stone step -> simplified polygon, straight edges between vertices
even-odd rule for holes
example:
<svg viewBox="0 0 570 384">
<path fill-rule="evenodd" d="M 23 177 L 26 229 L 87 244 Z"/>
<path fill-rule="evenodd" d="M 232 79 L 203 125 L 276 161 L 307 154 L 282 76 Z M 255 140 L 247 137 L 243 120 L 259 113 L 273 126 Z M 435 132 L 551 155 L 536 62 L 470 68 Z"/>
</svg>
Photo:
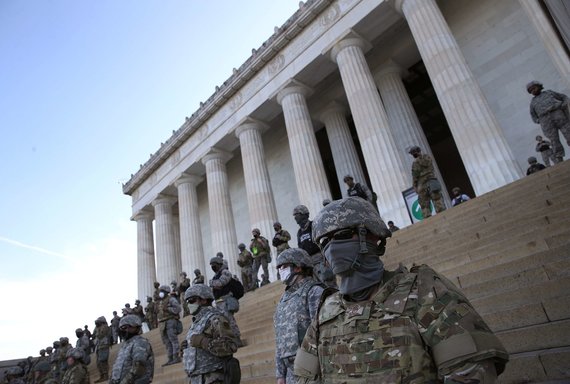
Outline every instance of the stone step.
<svg viewBox="0 0 570 384">
<path fill-rule="evenodd" d="M 509 353 L 518 353 L 534 351 L 538 349 L 548 349 L 553 348 L 566 347 L 570 345 L 570 319 L 565 320 L 550 322 L 543 324 L 534 325 L 527 327 L 497 332 L 496 334 L 501 340 Z"/>
<path fill-rule="evenodd" d="M 570 376 L 570 347 L 563 347 L 510 355 L 510 359 L 503 374 L 499 376 L 498 383 L 502 384 L 513 383 L 548 383 L 552 384 L 559 383 L 567 383 Z"/>
</svg>

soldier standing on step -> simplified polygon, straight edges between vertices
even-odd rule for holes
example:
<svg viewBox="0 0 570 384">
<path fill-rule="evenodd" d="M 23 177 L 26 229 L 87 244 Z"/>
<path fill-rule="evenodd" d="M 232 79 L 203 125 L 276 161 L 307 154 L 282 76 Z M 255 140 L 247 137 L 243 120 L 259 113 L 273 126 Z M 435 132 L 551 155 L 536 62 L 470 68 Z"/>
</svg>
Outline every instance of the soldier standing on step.
<svg viewBox="0 0 570 384">
<path fill-rule="evenodd" d="M 276 349 L 275 356 L 277 384 L 293 384 L 297 382 L 293 372 L 294 362 L 297 351 L 309 325 L 316 316 L 321 296 L 324 290 L 324 285 L 313 278 L 313 266 L 311 258 L 307 252 L 299 248 L 291 248 L 282 252 L 277 259 L 277 267 L 281 276 L 281 281 L 287 286 L 277 306 L 274 317 L 274 326 L 276 338 Z"/>
<path fill-rule="evenodd" d="M 190 287 L 191 283 L 190 279 L 187 276 L 186 272 L 181 272 L 180 275 L 180 282 L 178 285 L 178 297 L 180 298 L 183 310 L 183 317 L 185 317 L 189 315 L 188 308 L 185 301 L 183 299 L 185 291 Z"/>
<path fill-rule="evenodd" d="M 158 310 L 158 323 L 162 341 L 166 348 L 168 359 L 162 366 L 172 365 L 180 362 L 179 354 L 179 346 L 177 329 L 180 310 L 180 304 L 175 298 L 169 295 L 171 288 L 168 286 L 164 285 L 159 287 L 159 301 L 157 302 Z"/>
<path fill-rule="evenodd" d="M 214 296 L 212 289 L 203 283 L 191 286 L 185 293 L 184 299 L 188 304 L 190 313 L 193 317 L 191 327 L 188 331 L 186 339 L 182 344 L 184 368 L 189 378 L 189 384 L 224 384 L 224 368 L 230 366 L 227 362 L 238 349 L 237 343 L 239 339 L 234 334 L 227 318 L 219 309 L 212 307 Z M 238 370 L 232 373 L 228 371 L 228 375 L 235 379 L 231 383 L 239 383 L 240 370 L 238 361 L 236 368 L 237 360 L 232 359 L 231 367 Z"/>
<path fill-rule="evenodd" d="M 433 161 L 429 155 L 421 153 L 421 149 L 417 146 L 413 146 L 409 149 L 409 153 L 415 158 L 411 170 L 413 182 L 413 187 L 418 195 L 418 200 L 424 220 L 431 216 L 431 207 L 430 202 L 433 201 L 437 213 L 444 211 L 446 209 L 441 192 L 441 185 L 435 176 Z"/>
<path fill-rule="evenodd" d="M 249 247 L 254 259 L 253 266 L 253 270 L 254 278 L 257 278 L 257 276 L 260 266 L 263 268 L 263 274 L 264 276 L 260 285 L 263 286 L 270 283 L 269 278 L 268 265 L 271 261 L 269 242 L 265 237 L 261 236 L 260 231 L 257 227 L 252 230 L 252 237 L 251 242 Z"/>
<path fill-rule="evenodd" d="M 502 372 L 508 359 L 507 351 L 466 298 L 455 285 L 426 265 L 416 266 L 409 271 L 402 267 L 395 271 L 386 271 L 380 258 L 385 252 L 386 239 L 390 234 L 377 211 L 363 199 L 350 197 L 330 203 L 318 214 L 313 223 L 313 237 L 319 244 L 327 261 L 340 281 L 338 292 L 326 297 L 315 320 L 311 323 L 295 359 L 295 374 L 302 377 L 300 384 L 319 378 L 326 382 L 412 383 L 495 383 L 498 374 Z"/>
<path fill-rule="evenodd" d="M 95 320 L 95 329 L 93 335 L 95 342 L 95 349 L 97 366 L 100 376 L 95 382 L 96 383 L 104 382 L 108 380 L 108 374 L 109 366 L 108 368 L 109 350 L 109 343 L 111 331 L 104 316 L 101 316 Z"/>
<path fill-rule="evenodd" d="M 192 284 L 194 285 L 197 284 L 204 284 L 205 280 L 204 281 L 204 277 L 201 273 L 200 269 L 195 269 L 194 271 L 195 277 L 193 280 Z"/>
<path fill-rule="evenodd" d="M 253 257 L 251 253 L 247 250 L 244 243 L 238 244 L 238 248 L 240 252 L 238 256 L 237 264 L 241 269 L 241 280 L 246 292 L 254 290 L 255 288 L 253 280 Z"/>
</svg>

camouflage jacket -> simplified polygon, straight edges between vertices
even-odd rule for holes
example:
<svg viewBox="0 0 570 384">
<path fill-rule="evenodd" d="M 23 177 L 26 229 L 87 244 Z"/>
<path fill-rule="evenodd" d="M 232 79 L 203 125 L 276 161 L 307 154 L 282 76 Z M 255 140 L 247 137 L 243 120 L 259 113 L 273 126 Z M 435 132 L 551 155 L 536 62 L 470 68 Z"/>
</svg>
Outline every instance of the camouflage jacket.
<svg viewBox="0 0 570 384">
<path fill-rule="evenodd" d="M 180 305 L 178 301 L 174 298 L 170 296 L 166 296 L 157 302 L 158 309 L 157 316 L 159 322 L 163 322 L 172 319 L 179 318 L 180 309 Z"/>
<path fill-rule="evenodd" d="M 97 351 L 107 349 L 109 348 L 109 343 L 110 329 L 106 323 L 97 326 L 94 331 L 93 338 L 96 342 L 96 349 Z"/>
<path fill-rule="evenodd" d="M 291 240 L 291 236 L 289 232 L 283 229 L 279 230 L 281 231 L 276 232 L 272 241 L 272 245 L 275 246 L 278 254 L 282 252 L 284 250 L 290 248 L 288 241 Z"/>
<path fill-rule="evenodd" d="M 111 380 L 112 384 L 118 383 L 129 384 L 147 384 L 153 381 L 154 369 L 154 356 L 152 347 L 148 340 L 140 335 L 135 335 L 122 344 L 112 369 Z"/>
<path fill-rule="evenodd" d="M 115 316 L 111 319 L 111 328 L 118 330 L 120 321 L 121 318 L 117 315 L 113 315 Z"/>
<path fill-rule="evenodd" d="M 420 184 L 430 179 L 434 179 L 435 177 L 434 169 L 432 160 L 430 156 L 426 154 L 420 154 L 414 161 L 412 165 L 412 171 L 413 186 L 416 187 Z"/>
<path fill-rule="evenodd" d="M 217 309 L 210 306 L 203 306 L 198 313 L 193 319 L 192 325 L 187 334 L 188 347 L 183 352 L 183 362 L 185 371 L 191 379 L 195 377 L 210 373 L 222 369 L 224 365 L 224 357 L 228 357 L 237 351 L 237 339 L 231 329 L 229 322 L 222 312 Z M 191 338 L 195 335 L 204 335 L 208 341 L 206 349 L 191 346 Z"/>
<path fill-rule="evenodd" d="M 567 113 L 567 105 L 569 101 L 568 97 L 566 95 L 549 90 L 543 91 L 532 99 L 530 105 L 530 114 L 533 121 L 538 124 L 543 119 L 547 119 L 551 117 L 550 114 L 556 112 L 559 118 L 568 118 Z"/>
<path fill-rule="evenodd" d="M 82 336 L 82 337 L 77 340 L 75 348 L 80 349 L 84 352 L 86 357 L 90 354 L 91 350 L 91 344 L 89 338 L 85 335 Z"/>
<path fill-rule="evenodd" d="M 295 356 L 298 349 L 312 320 L 316 317 L 321 296 L 324 289 L 322 285 L 311 277 L 307 277 L 292 285 L 286 289 L 277 305 L 274 317 L 274 326 L 276 337 L 276 351 L 275 355 L 276 369 L 276 377 L 286 377 L 286 367 L 281 359 Z"/>
<path fill-rule="evenodd" d="M 270 252 L 269 242 L 266 238 L 262 236 L 259 236 L 256 238 L 251 239 L 250 247 L 249 247 L 253 257 L 256 258 L 260 256 L 268 256 Z"/>
<path fill-rule="evenodd" d="M 76 363 L 76 364 L 68 368 L 65 373 L 61 381 L 61 384 L 90 384 L 89 375 L 87 368 L 81 363 Z"/>
<path fill-rule="evenodd" d="M 194 278 L 192 284 L 204 284 L 205 280 L 204 275 L 201 275 Z"/>
<path fill-rule="evenodd" d="M 404 269 L 393 272 L 385 271 L 384 282 L 369 300 L 357 303 L 345 301 L 339 292 L 327 297 L 319 311 L 318 318 L 311 323 L 297 357 L 312 355 L 318 359 L 320 375 L 324 383 L 362 383 L 364 377 L 371 382 L 406 383 L 413 382 L 476 383 L 492 381 L 496 375 L 493 362 L 497 373 L 501 373 L 508 358 L 508 354 L 500 342 L 464 296 L 453 284 L 427 266 L 422 265 L 409 272 Z M 313 374 L 296 361 L 294 374 L 313 380 Z"/>
<path fill-rule="evenodd" d="M 238 259 L 237 264 L 242 268 L 251 268 L 253 263 L 253 257 L 251 253 L 245 249 L 243 250 L 245 251 L 240 252 L 238 256 Z"/>
</svg>

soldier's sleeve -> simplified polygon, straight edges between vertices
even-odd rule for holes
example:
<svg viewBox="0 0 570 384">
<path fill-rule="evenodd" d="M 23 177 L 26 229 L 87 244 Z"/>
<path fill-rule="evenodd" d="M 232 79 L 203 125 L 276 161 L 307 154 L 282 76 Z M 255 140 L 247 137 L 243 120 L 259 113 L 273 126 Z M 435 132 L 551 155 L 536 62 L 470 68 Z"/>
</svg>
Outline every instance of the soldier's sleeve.
<svg viewBox="0 0 570 384">
<path fill-rule="evenodd" d="M 554 98 L 562 102 L 563 103 L 568 103 L 569 101 L 569 99 L 567 95 L 557 92 L 551 90 L 549 91 L 553 96 Z"/>
<path fill-rule="evenodd" d="M 539 121 L 538 116 L 533 106 L 533 105 L 532 101 L 529 108 L 530 110 L 530 114 L 531 118 L 534 123 L 539 124 Z"/>
<path fill-rule="evenodd" d="M 286 376 L 286 369 L 285 365 L 282 360 L 281 360 L 277 354 L 277 350 L 276 348 L 275 359 L 275 375 L 277 379 L 280 378 L 285 378 Z"/>
<path fill-rule="evenodd" d="M 180 305 L 177 300 L 172 297 L 169 299 L 168 306 L 168 311 L 172 313 L 173 314 L 178 314 L 180 311 Z"/>
<path fill-rule="evenodd" d="M 318 317 L 312 321 L 298 350 L 295 358 L 294 367 L 294 373 L 298 378 L 298 384 L 308 383 L 312 380 L 316 380 L 320 373 L 320 366 L 318 356 L 317 341 L 318 343 Z"/>
<path fill-rule="evenodd" d="M 361 184 L 361 186 L 366 196 L 367 202 L 368 200 L 371 204 L 373 202 L 373 198 L 371 190 L 367 185 L 363 184 Z"/>
<path fill-rule="evenodd" d="M 308 291 L 307 301 L 309 313 L 311 320 L 315 319 L 317 316 L 319 307 L 323 293 L 324 289 L 321 285 L 315 285 Z"/>
<path fill-rule="evenodd" d="M 417 282 L 418 306 L 416 317 L 421 336 L 428 348 L 438 369 L 438 376 L 446 383 L 482 383 L 493 382 L 494 378 L 503 371 L 508 358 L 508 354 L 505 348 L 465 297 L 454 284 L 427 266 L 423 265 L 415 269 L 417 273 Z"/>
<path fill-rule="evenodd" d="M 282 241 L 289 242 L 287 241 L 291 240 L 291 236 L 289 232 L 285 230 L 283 230 L 281 234 L 282 240 Z"/>
<path fill-rule="evenodd" d="M 223 314 L 212 316 L 203 333 L 210 339 L 206 349 L 215 356 L 222 357 L 231 355 L 237 351 L 237 338 L 234 334 L 227 319 Z"/>
</svg>

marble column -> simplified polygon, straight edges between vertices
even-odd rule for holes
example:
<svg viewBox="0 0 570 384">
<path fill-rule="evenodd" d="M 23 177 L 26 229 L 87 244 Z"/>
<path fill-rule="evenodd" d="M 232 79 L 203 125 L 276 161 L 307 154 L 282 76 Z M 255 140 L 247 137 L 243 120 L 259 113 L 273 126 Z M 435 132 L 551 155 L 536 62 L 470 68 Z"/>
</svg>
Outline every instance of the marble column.
<svg viewBox="0 0 570 384">
<path fill-rule="evenodd" d="M 570 59 L 563 46 L 557 33 L 553 27 L 551 22 L 545 13 L 538 0 L 519 0 L 519 3 L 537 32 L 544 45 L 545 50 L 553 62 L 566 86 L 570 87 Z"/>
<path fill-rule="evenodd" d="M 277 94 L 277 102 L 282 105 L 293 166 L 300 204 L 307 206 L 313 217 L 322 207 L 322 200 L 327 199 L 332 199 L 324 167 L 314 132 L 313 125 L 305 97 L 312 91 L 298 81 L 293 81 Z"/>
<path fill-rule="evenodd" d="M 442 182 L 444 197 L 450 207 L 450 201 L 448 192 L 428 142 L 407 92 L 401 77 L 404 72 L 403 68 L 393 61 L 389 60 L 378 69 L 374 74 L 374 78 L 382 99 L 400 155 L 406 165 L 406 169 L 410 170 L 414 159 L 407 151 L 407 148 L 417 145 L 421 148 L 423 153 L 427 154 L 433 158 L 436 177 Z M 411 172 L 408 175 L 408 183 L 412 185 Z"/>
<path fill-rule="evenodd" d="M 170 285 L 172 280 L 178 280 L 178 276 L 181 270 L 181 265 L 180 258 L 177 257 L 176 252 L 174 225 L 172 207 L 176 200 L 172 197 L 159 195 L 152 203 L 155 209 L 156 241 L 157 278 L 161 285 Z"/>
<path fill-rule="evenodd" d="M 188 174 L 184 174 L 174 182 L 178 190 L 179 217 L 180 227 L 180 237 L 181 259 L 182 271 L 184 271 L 191 277 L 195 268 L 199 268 L 205 275 L 207 266 L 204 259 L 204 255 L 201 228 L 200 222 L 198 198 L 196 190 L 197 185 L 203 181 L 203 177 Z"/>
<path fill-rule="evenodd" d="M 522 173 L 512 154 L 502 131 L 468 65 L 435 0 L 396 0 L 395 5 L 404 15 L 408 23 L 439 100 L 476 195 L 480 195 L 514 181 L 521 177 Z"/>
<path fill-rule="evenodd" d="M 261 134 L 261 129 L 267 126 L 261 122 L 252 119 L 248 119 L 237 127 L 235 133 L 240 141 L 240 145 L 248 205 L 248 209 L 251 229 L 255 228 L 259 228 L 262 235 L 271 241 L 273 234 L 273 224 L 277 219 L 277 212 L 275 204 L 274 197 L 267 168 L 263 144 Z M 269 277 L 272 281 L 276 279 L 276 255 L 273 251 L 272 266 L 269 270 Z"/>
<path fill-rule="evenodd" d="M 324 123 L 332 153 L 338 181 L 342 192 L 342 196 L 346 198 L 348 186 L 343 181 L 345 175 L 352 175 L 355 181 L 366 184 L 365 176 L 352 138 L 346 117 L 346 111 L 345 107 L 335 101 L 326 107 L 320 114 L 320 120 Z"/>
<path fill-rule="evenodd" d="M 355 124 L 371 183 L 371 187 L 378 195 L 378 205 L 380 213 L 386 221 L 391 220 L 404 226 L 411 223 L 402 192 L 411 186 L 408 175 L 409 171 L 405 167 L 389 126 L 389 122 L 371 73 L 364 55 L 364 50 L 368 48 L 369 44 L 352 32 L 345 38 L 335 44 L 331 51 L 331 57 L 338 65 L 344 87 Z"/>
<path fill-rule="evenodd" d="M 228 265 L 231 272 L 235 274 L 238 270 L 236 249 L 237 244 L 237 239 L 231 202 L 229 191 L 229 187 L 226 163 L 231 157 L 230 153 L 213 148 L 212 151 L 203 157 L 202 161 L 206 168 L 207 185 L 210 220 L 210 226 L 213 254 L 211 257 L 204 257 L 208 260 L 220 251 L 224 254 L 224 258 L 228 260 Z"/>
<path fill-rule="evenodd" d="M 137 252 L 138 290 L 137 288 L 138 299 L 144 302 L 147 296 L 152 296 L 154 289 L 153 285 L 157 278 L 156 274 L 153 232 L 153 228 L 152 224 L 153 216 L 150 212 L 141 211 L 132 218 L 137 224 Z"/>
</svg>

